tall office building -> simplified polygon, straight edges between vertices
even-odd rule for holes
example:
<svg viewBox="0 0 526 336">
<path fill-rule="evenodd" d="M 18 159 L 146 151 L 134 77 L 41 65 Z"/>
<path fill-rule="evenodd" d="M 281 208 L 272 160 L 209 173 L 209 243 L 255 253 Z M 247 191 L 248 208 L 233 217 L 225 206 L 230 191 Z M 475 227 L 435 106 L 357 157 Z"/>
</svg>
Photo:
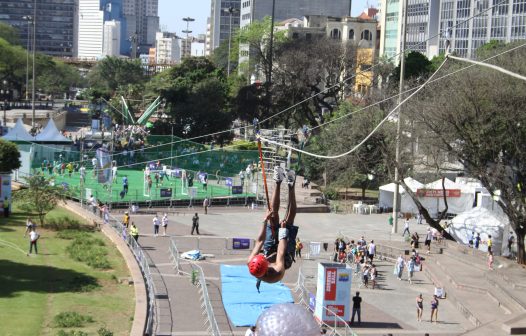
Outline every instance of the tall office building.
<svg viewBox="0 0 526 336">
<path fill-rule="evenodd" d="M 210 30 L 210 50 L 211 52 L 219 46 L 224 41 L 228 41 L 231 32 L 233 32 L 240 27 L 240 12 L 241 0 L 211 0 Z"/>
<path fill-rule="evenodd" d="M 104 22 L 103 33 L 103 39 L 102 56 L 120 56 L 121 28 L 121 22 L 114 20 Z"/>
<path fill-rule="evenodd" d="M 475 54 L 475 50 L 491 40 L 509 42 L 526 38 L 526 0 L 508 0 L 486 12 L 489 7 L 497 4 L 502 0 L 483 0 L 479 1 L 469 0 L 408 0 L 406 48 L 422 52 L 429 58 L 445 52 L 446 41 L 450 41 L 450 50 L 462 57 L 473 58 Z M 382 0 L 382 10 L 380 54 L 388 57 L 392 57 L 400 52 L 401 48 L 402 14 L 402 0 Z M 392 58 L 393 62 L 398 62 L 398 58 Z M 478 14 L 474 19 L 467 20 Z"/>
<path fill-rule="evenodd" d="M 130 48 L 132 47 L 132 40 L 136 39 L 136 44 L 138 48 L 138 53 L 148 53 L 150 47 L 155 46 L 156 33 L 159 29 L 158 0 L 123 0 L 123 10 L 124 18 L 126 21 L 126 32 L 123 38 L 127 41 Z"/>
<path fill-rule="evenodd" d="M 526 0 L 509 0 L 487 11 L 489 7 L 496 5 L 503 0 L 466 1 L 454 0 L 441 0 L 440 5 L 439 28 L 442 33 L 440 39 L 440 52 L 444 52 L 447 39 L 451 44 L 451 51 L 462 57 L 473 58 L 475 55 L 475 50 L 491 40 L 495 40 L 503 42 L 510 42 L 526 39 Z M 468 18 L 482 12 L 482 14 L 473 19 L 463 23 Z"/>
<path fill-rule="evenodd" d="M 430 36 L 434 36 L 438 30 L 440 0 L 407 0 L 408 5 L 407 14 L 407 23 L 406 48 L 419 52 L 432 57 L 438 54 L 438 46 L 439 40 L 437 36 L 427 42 L 427 40 Z M 393 57 L 401 52 L 401 35 L 403 20 L 403 0 L 382 0 L 381 5 L 382 6 L 381 25 L 382 31 L 380 43 L 380 54 L 392 58 L 393 63 L 399 63 L 398 57 Z"/>
<path fill-rule="evenodd" d="M 78 43 L 77 41 L 78 52 L 77 56 L 80 58 L 98 58 L 102 57 L 103 45 L 104 14 L 100 7 L 100 0 L 79 0 L 78 34 Z"/>
<path fill-rule="evenodd" d="M 37 12 L 35 20 L 36 24 L 36 50 L 43 53 L 54 56 L 73 56 L 74 52 L 76 37 L 76 11 L 77 7 L 76 0 L 0 0 L 0 21 L 8 24 L 17 28 L 19 32 L 19 39 L 22 46 L 26 47 L 32 39 L 32 27 L 24 17 L 33 16 L 34 12 L 33 4 L 36 1 Z"/>
</svg>

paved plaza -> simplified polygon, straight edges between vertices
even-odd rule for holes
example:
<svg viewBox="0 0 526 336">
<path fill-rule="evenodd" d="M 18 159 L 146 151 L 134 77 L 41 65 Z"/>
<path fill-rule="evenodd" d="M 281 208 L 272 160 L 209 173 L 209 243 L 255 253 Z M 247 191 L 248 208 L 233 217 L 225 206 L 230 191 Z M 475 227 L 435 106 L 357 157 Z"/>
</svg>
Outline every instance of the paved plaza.
<svg viewBox="0 0 526 336">
<path fill-rule="evenodd" d="M 471 330 L 480 330 L 485 327 L 491 329 L 495 335 L 507 334 L 500 324 L 524 311 L 521 303 L 526 301 L 526 292 L 514 298 L 518 302 L 507 304 L 508 308 L 491 293 L 483 293 L 486 282 L 484 256 L 477 253 L 467 256 L 451 257 L 463 253 L 453 246 L 444 245 L 445 254 L 437 254 L 437 248 L 425 259 L 423 272 L 417 272 L 412 285 L 405 279 L 399 282 L 393 274 L 393 263 L 388 260 L 377 260 L 379 275 L 379 290 L 359 288 L 359 281 L 353 281 L 352 293 L 359 289 L 364 301 L 361 324 L 352 326 L 357 335 L 423 335 L 427 333 L 434 335 L 459 335 Z M 188 276 L 176 274 L 170 261 L 168 250 L 170 239 L 174 239 L 181 252 L 198 248 L 204 253 L 214 255 L 198 263 L 203 269 L 207 279 L 209 291 L 218 323 L 223 335 L 244 335 L 245 328 L 234 328 L 228 320 L 221 302 L 220 264 L 245 264 L 248 252 L 236 255 L 223 254 L 228 238 L 236 237 L 255 238 L 264 215 L 263 209 L 252 210 L 245 208 L 216 208 L 212 207 L 206 216 L 201 208 L 167 209 L 170 221 L 168 229 L 169 237 L 153 237 L 152 214 L 134 214 L 131 219 L 138 225 L 141 236 L 139 241 L 156 266 L 156 288 L 163 293 L 159 296 L 158 335 L 206 335 L 198 291 L 190 282 Z M 316 241 L 328 243 L 328 251 L 316 260 L 300 260 L 287 272 L 284 282 L 291 290 L 295 287 L 299 270 L 311 278 L 305 286 L 315 294 L 317 262 L 329 260 L 335 238 L 341 235 L 357 240 L 363 235 L 367 241 L 374 239 L 379 245 L 392 247 L 401 251 L 410 248 L 400 234 L 392 234 L 385 214 L 360 215 L 356 214 L 308 214 L 298 213 L 295 223 L 300 227 L 299 236 L 303 242 Z M 429 323 L 430 301 L 436 285 L 446 288 L 447 298 L 440 300 L 438 324 Z M 420 292 L 424 298 L 424 313 L 422 322 L 416 322 L 415 298 Z M 199 212 L 201 236 L 190 235 L 193 212 Z M 523 271 L 504 259 L 498 258 L 497 263 L 514 271 L 506 273 L 521 277 Z M 413 220 L 409 230 L 417 230 L 422 238 L 428 227 L 424 225 L 418 225 Z M 466 284 L 473 283 L 472 289 Z"/>
</svg>

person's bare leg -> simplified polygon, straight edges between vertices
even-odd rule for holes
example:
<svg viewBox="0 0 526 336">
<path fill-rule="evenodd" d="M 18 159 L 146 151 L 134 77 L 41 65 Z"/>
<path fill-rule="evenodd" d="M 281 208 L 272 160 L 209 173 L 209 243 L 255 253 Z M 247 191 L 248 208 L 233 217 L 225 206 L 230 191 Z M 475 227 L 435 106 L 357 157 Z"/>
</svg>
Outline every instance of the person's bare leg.
<svg viewBox="0 0 526 336">
<path fill-rule="evenodd" d="M 294 223 L 295 215 L 296 217 L 297 208 L 295 194 L 295 190 L 294 183 L 293 185 L 289 185 L 289 196 L 287 212 L 284 219 L 284 223 L 292 225 Z"/>
<path fill-rule="evenodd" d="M 281 181 L 276 181 L 275 189 L 274 190 L 272 195 L 271 202 L 270 206 L 271 206 L 270 210 L 272 211 L 272 216 L 271 223 L 276 226 L 280 225 L 279 224 L 279 215 L 280 199 L 280 195 Z"/>
</svg>

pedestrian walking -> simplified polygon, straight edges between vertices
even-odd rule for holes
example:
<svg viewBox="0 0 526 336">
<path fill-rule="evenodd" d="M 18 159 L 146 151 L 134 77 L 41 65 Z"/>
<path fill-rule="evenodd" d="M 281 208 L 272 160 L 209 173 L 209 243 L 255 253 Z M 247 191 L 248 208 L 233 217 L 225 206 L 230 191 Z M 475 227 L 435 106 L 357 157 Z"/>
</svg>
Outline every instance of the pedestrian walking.
<svg viewBox="0 0 526 336">
<path fill-rule="evenodd" d="M 414 271 L 416 264 L 415 260 L 412 256 L 407 263 L 408 279 L 409 283 L 412 284 L 412 279 L 414 272 Z"/>
<path fill-rule="evenodd" d="M 419 212 L 417 216 L 417 224 L 420 225 L 422 224 L 423 217 L 421 213 Z"/>
<path fill-rule="evenodd" d="M 167 213 L 164 213 L 164 214 L 161 221 L 162 221 L 163 232 L 163 236 L 166 236 L 167 234 L 168 218 Z"/>
<path fill-rule="evenodd" d="M 29 216 L 26 220 L 26 229 L 24 233 L 24 237 L 26 237 L 27 234 L 31 234 L 29 233 L 36 228 L 36 225 L 33 223 L 31 218 Z"/>
<path fill-rule="evenodd" d="M 371 241 L 368 247 L 368 256 L 370 260 L 371 264 L 373 261 L 374 257 L 376 253 L 376 247 L 374 241 L 375 240 L 371 240 Z"/>
<path fill-rule="evenodd" d="M 481 240 L 480 233 L 477 233 L 477 236 L 475 238 L 475 243 L 474 247 L 475 249 L 479 249 L 480 242 Z"/>
<path fill-rule="evenodd" d="M 507 246 L 510 259 L 511 258 L 513 257 L 513 253 L 512 249 L 514 242 L 515 238 L 514 237 L 513 232 L 510 231 L 507 243 Z"/>
<path fill-rule="evenodd" d="M 362 272 L 362 284 L 366 287 L 364 288 L 368 288 L 368 283 L 369 279 L 370 269 L 369 265 L 365 264 L 364 265 Z"/>
<path fill-rule="evenodd" d="M 409 224 L 409 220 L 406 216 L 406 218 L 404 222 L 404 230 L 402 234 L 402 236 L 405 236 L 406 231 L 409 236 L 410 236 Z"/>
<path fill-rule="evenodd" d="M 299 238 L 297 238 L 296 241 L 295 249 L 295 253 L 296 257 L 301 258 L 302 258 L 301 253 L 302 248 L 303 250 L 303 245 Z"/>
<path fill-rule="evenodd" d="M 123 189 L 123 193 L 125 196 L 128 192 L 129 187 L 128 182 L 128 178 L 125 174 L 125 176 L 123 176 L 122 181 Z"/>
<path fill-rule="evenodd" d="M 376 284 L 377 270 L 375 264 L 372 264 L 369 272 L 369 276 L 371 283 L 372 289 L 375 289 Z"/>
<path fill-rule="evenodd" d="M 362 299 L 359 292 L 356 292 L 356 294 L 353 298 L 352 316 L 351 320 L 351 324 L 355 323 L 354 322 L 355 315 L 357 314 L 358 319 L 358 323 L 361 323 L 361 305 Z"/>
<path fill-rule="evenodd" d="M 419 323 L 422 319 L 423 309 L 423 297 L 421 293 L 417 296 L 416 300 L 417 316 L 417 321 L 419 321 Z"/>
<path fill-rule="evenodd" d="M 433 238 L 433 235 L 430 227 L 429 229 L 428 227 L 425 240 L 425 245 L 427 248 L 427 254 L 430 254 L 430 248 L 431 242 Z"/>
<path fill-rule="evenodd" d="M 33 248 L 33 246 L 35 250 L 35 254 L 38 254 L 37 243 L 38 240 L 40 236 L 36 231 L 33 227 L 29 235 L 30 241 L 30 247 L 28 255 L 32 253 Z"/>
<path fill-rule="evenodd" d="M 490 251 L 488 253 L 488 268 L 489 270 L 493 270 L 494 268 L 493 269 L 494 259 L 493 253 L 494 252 Z"/>
<path fill-rule="evenodd" d="M 411 246 L 414 250 L 415 249 L 419 248 L 419 237 L 418 232 L 415 231 L 411 236 Z"/>
<path fill-rule="evenodd" d="M 491 235 L 488 235 L 487 245 L 488 253 L 492 253 L 493 242 L 492 237 Z"/>
<path fill-rule="evenodd" d="M 156 237 L 158 236 L 159 228 L 159 219 L 157 213 L 152 220 L 153 225 L 154 229 L 154 236 Z"/>
<path fill-rule="evenodd" d="M 392 215 L 392 213 L 388 218 L 388 222 L 390 226 L 393 226 L 393 223 L 394 219 Z"/>
<path fill-rule="evenodd" d="M 86 180 L 86 169 L 83 164 L 79 169 L 80 183 L 83 184 L 84 184 Z"/>
<path fill-rule="evenodd" d="M 209 199 L 207 198 L 205 198 L 203 202 L 204 213 L 207 214 L 209 205 Z"/>
<path fill-rule="evenodd" d="M 128 211 L 126 211 L 123 218 L 123 226 L 127 228 L 128 228 L 130 220 L 130 217 Z"/>
<path fill-rule="evenodd" d="M 396 264 L 395 265 L 395 274 L 397 275 L 397 279 L 400 280 L 402 280 L 402 275 L 404 267 L 405 262 L 403 257 L 404 256 L 400 255 L 397 260 Z"/>
<path fill-rule="evenodd" d="M 438 299 L 436 295 L 433 295 L 433 299 L 431 301 L 431 322 L 433 322 L 433 317 L 435 320 L 435 324 L 438 320 L 438 308 L 439 304 Z"/>
<path fill-rule="evenodd" d="M 130 229 L 130 234 L 134 240 L 138 243 L 139 233 L 138 229 L 132 221 Z"/>
<path fill-rule="evenodd" d="M 93 177 L 95 178 L 97 174 L 97 165 L 98 161 L 96 157 L 93 157 L 92 160 L 93 173 Z"/>
<path fill-rule="evenodd" d="M 194 229 L 196 231 L 197 235 L 200 235 L 199 230 L 199 217 L 197 213 L 195 213 L 195 214 L 192 218 L 192 226 L 191 235 L 195 234 L 194 233 Z"/>
<path fill-rule="evenodd" d="M 475 234 L 472 230 L 472 232 L 469 239 L 468 243 L 468 247 L 471 248 L 473 247 L 475 238 Z"/>
</svg>

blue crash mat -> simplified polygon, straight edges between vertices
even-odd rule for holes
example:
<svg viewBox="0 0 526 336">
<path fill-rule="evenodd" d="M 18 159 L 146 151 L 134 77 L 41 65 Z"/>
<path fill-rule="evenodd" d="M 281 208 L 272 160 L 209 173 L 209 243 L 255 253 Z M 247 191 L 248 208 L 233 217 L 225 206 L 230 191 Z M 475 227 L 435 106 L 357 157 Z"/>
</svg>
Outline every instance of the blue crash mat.
<svg viewBox="0 0 526 336">
<path fill-rule="evenodd" d="M 222 294 L 223 304 L 226 312 L 232 324 L 238 327 L 255 325 L 258 317 L 264 310 L 275 304 L 284 303 L 293 303 L 293 300 L 290 289 L 280 282 L 271 284 L 262 282 L 259 294 L 256 288 L 256 278 L 250 274 L 246 265 L 221 265 L 220 269 L 221 273 Z"/>
</svg>

